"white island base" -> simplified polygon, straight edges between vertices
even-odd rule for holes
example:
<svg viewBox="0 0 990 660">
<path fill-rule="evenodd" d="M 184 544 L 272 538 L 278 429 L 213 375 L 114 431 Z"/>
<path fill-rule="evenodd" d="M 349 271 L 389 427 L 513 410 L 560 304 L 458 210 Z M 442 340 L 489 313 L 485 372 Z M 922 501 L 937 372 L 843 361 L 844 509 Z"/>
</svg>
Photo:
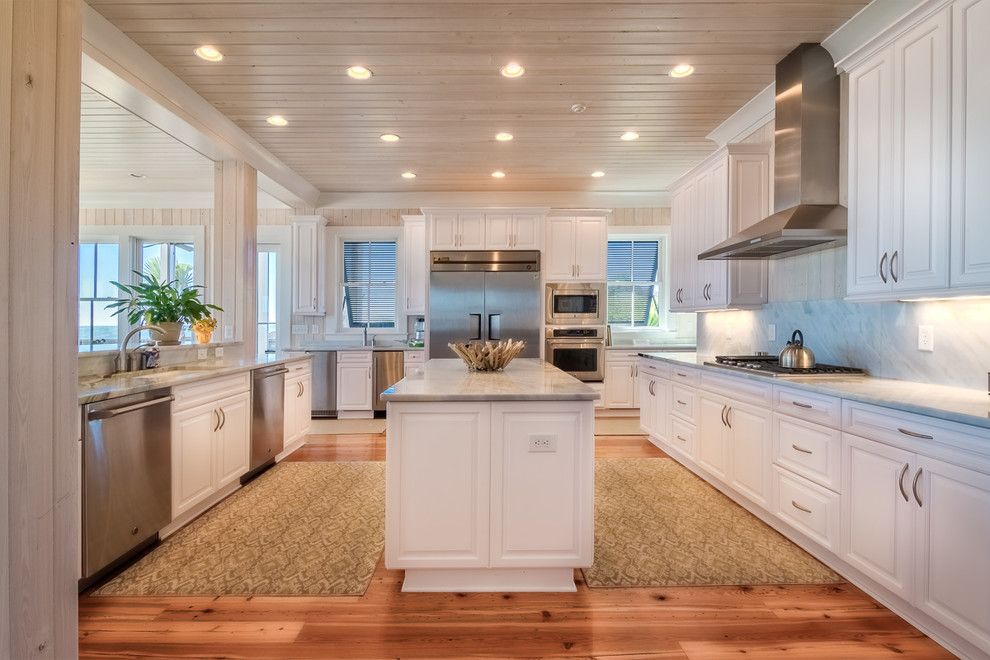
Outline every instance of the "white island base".
<svg viewBox="0 0 990 660">
<path fill-rule="evenodd" d="M 593 558 L 594 472 L 593 403 L 597 394 L 589 387 L 542 361 L 519 359 L 501 373 L 468 373 L 460 360 L 432 360 L 421 374 L 402 380 L 383 394 L 389 408 L 386 448 L 386 567 L 406 570 L 402 591 L 448 592 L 575 592 L 573 569 L 590 566 Z"/>
</svg>

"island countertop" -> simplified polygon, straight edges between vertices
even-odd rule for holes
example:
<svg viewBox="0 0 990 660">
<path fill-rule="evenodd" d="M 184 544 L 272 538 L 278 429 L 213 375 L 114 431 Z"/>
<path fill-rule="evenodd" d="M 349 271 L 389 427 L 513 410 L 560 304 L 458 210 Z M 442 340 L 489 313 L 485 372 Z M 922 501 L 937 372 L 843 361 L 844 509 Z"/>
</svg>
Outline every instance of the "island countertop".
<svg viewBox="0 0 990 660">
<path fill-rule="evenodd" d="M 600 395 L 591 387 L 563 371 L 539 359 L 519 358 L 511 362 L 502 372 L 470 372 L 464 362 L 458 359 L 434 359 L 427 362 L 421 370 L 401 380 L 381 394 L 381 400 L 394 402 L 489 401 L 545 401 L 549 400 L 594 401 Z"/>
</svg>

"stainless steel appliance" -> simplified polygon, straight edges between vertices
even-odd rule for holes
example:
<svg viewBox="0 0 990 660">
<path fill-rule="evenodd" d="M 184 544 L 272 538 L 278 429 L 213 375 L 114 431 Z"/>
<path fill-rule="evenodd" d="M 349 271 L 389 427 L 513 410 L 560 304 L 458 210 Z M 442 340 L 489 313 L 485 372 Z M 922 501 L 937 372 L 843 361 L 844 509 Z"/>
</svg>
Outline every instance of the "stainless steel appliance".
<svg viewBox="0 0 990 660">
<path fill-rule="evenodd" d="M 778 356 L 778 361 L 781 366 L 786 368 L 809 369 L 816 366 L 816 360 L 813 352 L 804 345 L 803 333 L 799 330 L 795 330 L 791 338 L 786 344 Z"/>
<path fill-rule="evenodd" d="M 312 357 L 312 418 L 337 418 L 337 389 L 336 385 L 337 369 L 337 353 L 333 351 L 307 351 Z"/>
<path fill-rule="evenodd" d="M 273 462 L 284 446 L 284 391 L 285 375 L 289 370 L 281 364 L 252 370 L 252 407 L 251 450 L 249 473 L 243 477 L 242 481 L 248 480 L 264 466 Z M 222 419 L 221 429 L 226 420 Z"/>
<path fill-rule="evenodd" d="M 546 330 L 545 360 L 560 369 L 583 381 L 595 382 L 603 380 L 606 348 L 606 330 L 604 326 L 577 326 L 575 327 L 553 327 Z"/>
<path fill-rule="evenodd" d="M 374 351 L 373 356 L 373 411 L 383 411 L 387 408 L 385 402 L 380 399 L 380 393 L 403 378 L 404 374 L 404 353 L 400 351 Z"/>
<path fill-rule="evenodd" d="M 776 92 L 774 163 L 774 214 L 747 228 L 699 255 L 699 259 L 771 259 L 843 245 L 847 238 L 847 209 L 839 204 L 839 130 L 840 108 L 839 80 L 830 54 L 819 44 L 806 43 L 800 45 L 776 65 Z"/>
<path fill-rule="evenodd" d="M 526 346 L 521 357 L 540 357 L 540 253 L 536 251 L 432 251 L 431 256 L 429 319 L 429 349 L 431 358 L 455 357 L 446 345 L 451 342 L 460 342 L 508 339 L 525 340 Z"/>
<path fill-rule="evenodd" d="M 810 368 L 792 368 L 781 366 L 777 356 L 764 354 L 753 355 L 729 356 L 716 356 L 714 362 L 704 362 L 707 365 L 762 375 L 769 377 L 852 377 L 865 375 L 865 370 L 849 367 L 824 364 L 819 364 Z"/>
<path fill-rule="evenodd" d="M 548 325 L 606 325 L 606 286 L 602 283 L 547 283 L 545 295 L 545 320 Z"/>
<path fill-rule="evenodd" d="M 157 538 L 159 530 L 171 521 L 171 404 L 173 397 L 167 388 L 86 405 L 83 409 L 83 521 L 83 578 L 90 578 L 136 549 Z"/>
</svg>

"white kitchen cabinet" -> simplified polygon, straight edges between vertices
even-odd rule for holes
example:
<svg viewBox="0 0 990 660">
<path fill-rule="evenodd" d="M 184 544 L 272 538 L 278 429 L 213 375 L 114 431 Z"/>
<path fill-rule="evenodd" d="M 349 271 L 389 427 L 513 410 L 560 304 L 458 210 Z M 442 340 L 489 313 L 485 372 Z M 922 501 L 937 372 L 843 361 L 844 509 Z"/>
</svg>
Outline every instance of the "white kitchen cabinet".
<svg viewBox="0 0 990 660">
<path fill-rule="evenodd" d="M 429 215 L 430 250 L 455 250 L 458 246 L 458 238 L 459 234 L 458 221 L 458 214 L 455 212 L 436 212 Z"/>
<path fill-rule="evenodd" d="M 404 290 L 404 306 L 403 310 L 405 315 L 424 315 L 426 311 L 426 300 L 428 285 L 428 255 L 426 235 L 426 225 L 424 216 L 403 216 L 402 237 L 402 250 L 403 260 L 402 271 L 404 275 L 402 283 Z"/>
<path fill-rule="evenodd" d="M 284 386 L 283 449 L 282 456 L 286 455 L 305 442 L 306 437 L 310 431 L 312 420 L 312 377 L 310 368 L 307 366 L 301 369 L 292 370 L 287 374 Z"/>
<path fill-rule="evenodd" d="M 697 201 L 696 181 L 690 181 L 682 187 L 677 189 L 672 193 L 671 212 L 672 224 L 671 228 L 670 307 L 671 311 L 688 311 L 693 309 L 693 296 L 696 268 L 694 264 L 692 254 L 696 256 L 698 245 L 696 227 L 689 219 L 694 217 L 694 207 Z"/>
<path fill-rule="evenodd" d="M 670 385 L 669 381 L 640 370 L 638 378 L 639 396 L 638 394 L 641 427 L 650 437 L 662 443 L 666 443 L 668 438 Z"/>
<path fill-rule="evenodd" d="M 564 217 L 547 217 L 546 243 L 547 248 L 544 254 L 544 268 L 547 281 L 604 281 L 606 277 L 607 227 L 607 218 L 603 216 Z"/>
<path fill-rule="evenodd" d="M 216 435 L 216 465 L 215 488 L 219 489 L 235 481 L 248 471 L 250 465 L 251 403 L 250 393 L 246 392 L 223 400 L 219 405 L 221 423 Z"/>
<path fill-rule="evenodd" d="M 728 470 L 727 443 L 728 431 L 724 419 L 724 413 L 727 406 L 727 400 L 722 397 L 702 391 L 698 397 L 699 410 L 698 421 L 697 450 L 696 459 L 699 465 L 723 481 L 727 481 Z"/>
<path fill-rule="evenodd" d="M 604 379 L 604 388 L 605 394 L 604 407 L 611 409 L 625 409 L 638 407 L 639 398 L 637 385 L 638 367 L 638 356 L 634 354 L 625 354 L 618 351 L 608 351 L 606 355 Z"/>
<path fill-rule="evenodd" d="M 479 212 L 432 212 L 429 217 L 430 233 L 430 246 L 432 250 L 480 250 L 485 249 L 485 221 L 484 214 Z"/>
<path fill-rule="evenodd" d="M 321 216 L 294 216 L 292 220 L 291 228 L 292 244 L 292 289 L 293 313 L 300 315 L 325 315 L 325 290 L 326 266 L 324 232 L 325 219 Z"/>
<path fill-rule="evenodd" d="M 770 496 L 771 476 L 771 413 L 767 410 L 730 400 L 725 414 L 726 426 L 728 432 L 726 445 L 729 468 L 729 482 L 731 486 L 754 502 L 766 507 Z"/>
<path fill-rule="evenodd" d="M 506 250 L 540 250 L 541 225 L 542 215 L 536 214 L 485 213 L 485 226 L 486 236 L 485 243 L 486 249 L 493 250 L 497 249 Z"/>
<path fill-rule="evenodd" d="M 542 245 L 544 213 L 530 213 L 528 214 L 513 214 L 513 220 L 512 249 L 525 250 L 540 250 Z"/>
<path fill-rule="evenodd" d="M 371 413 L 373 406 L 373 373 L 372 350 L 364 351 L 339 351 L 337 365 L 337 402 L 338 412 L 358 411 Z"/>
<path fill-rule="evenodd" d="M 172 421 L 172 518 L 196 505 L 214 492 L 214 434 L 219 425 L 219 416 L 215 405 L 208 405 L 174 414 Z"/>
</svg>

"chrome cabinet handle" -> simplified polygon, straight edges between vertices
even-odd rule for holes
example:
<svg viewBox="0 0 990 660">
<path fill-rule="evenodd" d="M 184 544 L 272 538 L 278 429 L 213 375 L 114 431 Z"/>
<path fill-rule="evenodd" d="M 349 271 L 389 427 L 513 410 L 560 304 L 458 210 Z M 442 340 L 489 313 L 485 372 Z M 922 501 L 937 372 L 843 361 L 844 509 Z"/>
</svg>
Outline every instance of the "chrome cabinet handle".
<svg viewBox="0 0 990 660">
<path fill-rule="evenodd" d="M 909 468 L 909 464 L 906 463 L 903 467 L 900 473 L 898 480 L 898 486 L 901 494 L 905 501 L 905 502 L 909 502 L 909 498 L 904 485 L 904 478 Z"/>
<path fill-rule="evenodd" d="M 809 454 L 809 455 L 813 454 L 813 451 L 800 447 L 795 444 L 791 444 L 792 448 L 797 451 L 802 453 Z"/>
<path fill-rule="evenodd" d="M 912 484 L 912 491 L 916 501 L 919 507 L 923 507 L 923 503 L 920 496 L 918 488 L 919 486 L 919 481 L 922 475 L 923 468 L 919 468 L 917 472 L 914 477 Z"/>
<path fill-rule="evenodd" d="M 681 400 L 678 400 L 676 401 L 679 405 L 686 406 L 686 402 L 685 402 Z"/>
<path fill-rule="evenodd" d="M 890 259 L 890 273 L 893 280 L 897 284 L 898 280 L 896 269 L 896 259 L 898 255 L 898 251 L 896 249 Z"/>
<path fill-rule="evenodd" d="M 811 409 L 814 407 L 811 405 L 796 401 L 792 401 L 792 404 L 795 406 L 806 409 Z"/>
<path fill-rule="evenodd" d="M 882 257 L 880 261 L 879 267 L 880 275 L 882 282 L 886 284 L 888 281 L 884 271 L 884 266 L 886 262 L 888 256 L 887 252 L 884 252 Z"/>
<path fill-rule="evenodd" d="M 304 393 L 305 389 L 304 384 L 301 380 L 298 384 L 299 393 L 297 394 L 297 398 L 301 397 Z"/>
<path fill-rule="evenodd" d="M 726 405 L 723 405 L 723 407 L 721 413 L 721 419 L 724 427 L 725 425 L 726 427 Z"/>
<path fill-rule="evenodd" d="M 726 410 L 725 418 L 726 420 L 726 424 L 729 429 L 732 429 L 731 421 L 730 416 L 732 409 L 730 405 Z"/>
<path fill-rule="evenodd" d="M 654 389 L 655 385 L 655 381 L 650 381 L 648 388 L 651 395 L 655 397 L 656 394 Z"/>
<path fill-rule="evenodd" d="M 898 427 L 897 430 L 901 433 L 908 436 L 921 439 L 934 440 L 933 436 L 911 431 L 903 428 Z"/>
<path fill-rule="evenodd" d="M 679 372 L 675 372 L 676 375 L 680 377 L 685 378 L 687 377 L 687 374 Z"/>
<path fill-rule="evenodd" d="M 218 431 L 220 428 L 221 423 L 219 409 L 214 409 L 213 413 L 216 417 L 216 423 L 213 429 L 214 433 Z"/>
<path fill-rule="evenodd" d="M 806 513 L 811 513 L 813 512 L 809 509 L 797 503 L 796 501 L 792 500 L 791 504 L 795 508 Z"/>
<path fill-rule="evenodd" d="M 681 441 L 685 443 L 688 441 L 680 435 L 676 435 L 676 438 Z"/>
<path fill-rule="evenodd" d="M 580 276 L 580 264 L 577 264 L 576 267 L 577 271 L 577 275 Z"/>
<path fill-rule="evenodd" d="M 226 416 L 225 412 L 221 407 L 220 411 L 221 417 L 222 419 L 220 429 L 221 430 L 225 427 L 226 421 Z"/>
</svg>

